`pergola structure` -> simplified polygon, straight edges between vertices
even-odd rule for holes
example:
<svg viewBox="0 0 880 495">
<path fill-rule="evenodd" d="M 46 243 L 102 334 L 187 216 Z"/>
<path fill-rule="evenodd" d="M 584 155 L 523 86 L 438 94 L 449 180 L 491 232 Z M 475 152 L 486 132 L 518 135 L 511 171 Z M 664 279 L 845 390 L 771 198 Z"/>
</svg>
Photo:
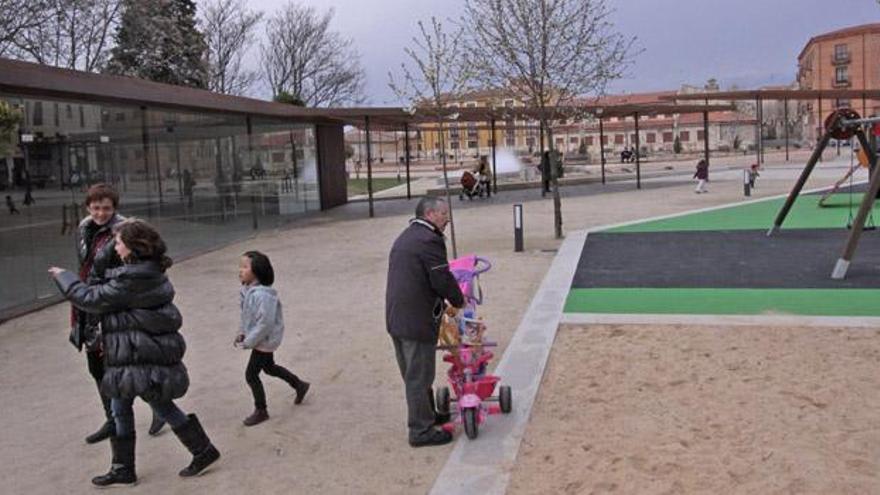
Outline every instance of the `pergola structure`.
<svg viewBox="0 0 880 495">
<path fill-rule="evenodd" d="M 497 193 L 496 153 L 496 121 L 501 120 L 541 120 L 541 109 L 534 107 L 503 107 L 469 107 L 419 108 L 407 109 L 392 107 L 381 107 L 325 109 L 325 115 L 342 121 L 348 125 L 364 129 L 366 138 L 367 162 L 367 185 L 370 217 L 373 215 L 372 165 L 370 134 L 372 126 L 377 125 L 403 130 L 405 138 L 405 159 L 407 183 L 407 198 L 411 198 L 410 183 L 410 150 L 409 135 L 410 125 L 433 124 L 440 122 L 472 122 L 489 123 L 478 128 L 491 131 L 493 190 Z M 555 119 L 591 117 L 598 120 L 600 135 L 600 154 L 602 183 L 606 183 L 603 120 L 612 117 L 622 118 L 633 117 L 635 130 L 636 150 L 640 150 L 639 117 L 661 114 L 676 114 L 703 113 L 705 161 L 709 162 L 708 113 L 735 110 L 734 104 L 726 104 L 657 102 L 655 103 L 602 105 L 588 103 L 545 109 L 545 114 Z M 640 153 L 636 152 L 636 187 L 641 189 L 640 162 Z M 540 145 L 543 152 L 543 137 Z"/>
<path fill-rule="evenodd" d="M 762 137 L 763 115 L 762 101 L 782 101 L 784 109 L 786 162 L 789 158 L 788 102 L 792 100 L 797 101 L 805 101 L 816 100 L 818 104 L 817 112 L 821 121 L 823 100 L 838 100 L 842 99 L 853 100 L 862 99 L 862 115 L 867 115 L 867 100 L 880 100 L 880 90 L 870 89 L 837 89 L 825 90 L 803 89 L 757 89 L 751 90 L 722 91 L 707 93 L 679 94 L 660 97 L 661 99 L 676 103 L 681 102 L 693 103 L 699 101 L 707 104 L 720 101 L 730 102 L 737 101 L 752 101 L 756 103 L 756 143 L 755 150 L 758 163 L 763 163 L 763 141 Z"/>
</svg>

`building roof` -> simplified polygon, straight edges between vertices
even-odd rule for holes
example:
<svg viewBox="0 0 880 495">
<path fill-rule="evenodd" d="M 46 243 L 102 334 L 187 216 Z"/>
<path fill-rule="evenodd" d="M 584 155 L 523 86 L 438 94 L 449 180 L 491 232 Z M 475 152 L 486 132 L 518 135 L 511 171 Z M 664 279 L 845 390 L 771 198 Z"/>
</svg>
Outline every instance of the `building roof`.
<svg viewBox="0 0 880 495">
<path fill-rule="evenodd" d="M 283 118 L 305 122 L 314 122 L 328 119 L 322 109 L 308 108 L 242 97 L 232 96 L 194 88 L 159 83 L 138 78 L 90 73 L 7 59 L 0 57 L 0 92 L 52 98 L 65 98 L 98 103 L 114 103 L 141 106 L 155 106 L 186 111 L 219 112 Z"/>
<path fill-rule="evenodd" d="M 777 90 L 767 89 L 754 89 L 750 90 L 722 91 L 709 93 L 681 94 L 661 98 L 667 101 L 702 101 L 737 100 L 754 100 L 759 98 L 763 100 L 815 100 L 820 98 L 825 99 L 857 99 L 861 98 L 874 99 L 880 99 L 880 90 L 844 89 L 817 90 L 795 89 Z"/>
<path fill-rule="evenodd" d="M 807 42 L 797 57 L 799 62 L 809 47 L 813 44 L 823 41 L 827 41 L 852 36 L 864 34 L 880 34 L 880 23 L 869 23 L 845 28 L 830 32 L 814 36 Z"/>
</svg>

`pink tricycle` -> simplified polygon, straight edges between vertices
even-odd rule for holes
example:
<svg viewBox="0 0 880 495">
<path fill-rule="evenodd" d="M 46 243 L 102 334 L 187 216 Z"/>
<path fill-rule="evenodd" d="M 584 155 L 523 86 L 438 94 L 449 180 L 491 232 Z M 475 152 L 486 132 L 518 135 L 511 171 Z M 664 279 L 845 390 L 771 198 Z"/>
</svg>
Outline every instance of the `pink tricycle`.
<svg viewBox="0 0 880 495">
<path fill-rule="evenodd" d="M 456 344 L 438 346 L 438 349 L 448 351 L 442 359 L 451 365 L 447 373 L 450 387 L 440 387 L 436 393 L 437 410 L 442 414 L 451 414 L 451 402 L 457 403 L 458 422 L 463 424 L 467 437 L 473 439 L 477 437 L 479 425 L 491 414 L 508 413 L 512 410 L 511 388 L 500 384 L 500 377 L 486 373 L 487 365 L 495 355 L 485 348 L 498 345 L 483 340 L 486 327 L 482 320 L 476 317 L 476 307 L 482 303 L 482 292 L 479 288 L 478 281 L 479 275 L 488 271 L 491 266 L 487 260 L 471 255 L 450 261 L 450 269 L 459 283 L 465 298 L 465 305 L 458 319 L 459 337 Z M 489 406 L 488 402 L 498 402 Z M 448 428 L 455 428 L 452 423 Z M 498 395 L 494 395 L 497 387 Z"/>
</svg>

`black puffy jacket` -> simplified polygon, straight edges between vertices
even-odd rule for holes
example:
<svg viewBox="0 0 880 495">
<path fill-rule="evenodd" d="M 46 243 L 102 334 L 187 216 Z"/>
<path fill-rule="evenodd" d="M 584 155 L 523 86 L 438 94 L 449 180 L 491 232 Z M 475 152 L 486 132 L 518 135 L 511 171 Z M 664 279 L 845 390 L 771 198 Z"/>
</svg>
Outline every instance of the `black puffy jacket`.
<svg viewBox="0 0 880 495">
<path fill-rule="evenodd" d="M 460 288 L 449 268 L 443 234 L 425 220 L 414 220 L 398 237 L 390 251 L 386 295 L 386 329 L 393 337 L 429 343 L 437 342 L 440 318 L 444 308 L 444 299 L 459 308 L 465 303 Z"/>
<path fill-rule="evenodd" d="M 148 401 L 169 400 L 181 397 L 186 393 L 189 383 L 187 371 L 182 362 L 186 347 L 183 337 L 178 331 L 182 325 L 182 317 L 172 301 L 175 293 L 172 285 L 158 264 L 153 261 L 143 261 L 108 270 L 105 274 L 106 282 L 87 286 L 72 272 L 60 272 L 55 281 L 63 294 L 80 310 L 100 316 L 106 370 L 101 384 L 102 392 L 113 398 L 131 398 L 139 396 Z"/>
</svg>

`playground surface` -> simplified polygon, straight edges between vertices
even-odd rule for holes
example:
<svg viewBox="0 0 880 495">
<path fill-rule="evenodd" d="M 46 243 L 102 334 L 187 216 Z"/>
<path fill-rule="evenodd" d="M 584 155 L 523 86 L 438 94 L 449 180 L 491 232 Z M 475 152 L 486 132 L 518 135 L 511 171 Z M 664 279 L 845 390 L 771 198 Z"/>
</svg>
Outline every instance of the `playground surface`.
<svg viewBox="0 0 880 495">
<path fill-rule="evenodd" d="M 773 198 L 590 231 L 583 240 L 562 319 L 553 346 L 506 493 L 707 493 L 840 493 L 877 493 L 880 489 L 880 424 L 875 380 L 880 372 L 880 327 L 876 305 L 879 267 L 877 231 L 865 231 L 846 281 L 831 281 L 830 272 L 846 241 L 850 199 L 848 192 L 831 198 L 830 207 L 817 208 L 818 195 L 802 195 L 781 231 L 768 239 L 766 232 L 783 200 Z M 855 189 L 852 203 L 858 205 L 862 195 Z"/>
</svg>

